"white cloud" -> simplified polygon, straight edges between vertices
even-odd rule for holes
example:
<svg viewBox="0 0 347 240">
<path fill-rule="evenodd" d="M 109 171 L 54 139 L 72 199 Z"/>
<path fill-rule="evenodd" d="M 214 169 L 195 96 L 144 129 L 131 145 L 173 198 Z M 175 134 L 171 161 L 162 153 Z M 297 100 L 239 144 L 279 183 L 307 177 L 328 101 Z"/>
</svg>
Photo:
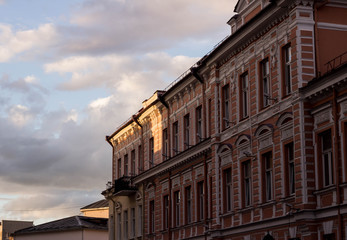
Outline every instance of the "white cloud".
<svg viewBox="0 0 347 240">
<path fill-rule="evenodd" d="M 223 0 L 216 1 L 204 0 L 194 0 L 190 1 L 180 0 L 169 0 L 165 1 L 147 0 L 120 1 L 102 0 L 87 0 L 75 12 L 71 17 L 71 22 L 75 27 L 61 29 L 70 36 L 68 43 L 63 46 L 63 51 L 78 54 L 84 53 L 97 54 L 103 54 L 113 52 L 125 52 L 129 54 L 133 54 L 137 52 L 160 51 L 169 48 L 175 43 L 190 39 L 194 39 L 195 43 L 200 42 L 204 39 L 214 39 L 222 38 L 229 33 L 228 27 L 224 23 L 233 15 L 233 8 L 237 1 Z"/>
<path fill-rule="evenodd" d="M 8 116 L 9 114 L 9 120 L 10 118 L 11 122 L 17 126 L 21 127 L 27 124 L 33 117 L 29 109 L 25 106 L 20 105 L 16 105 L 9 109 Z"/>
<path fill-rule="evenodd" d="M 98 109 L 103 108 L 109 104 L 111 100 L 111 96 L 104 98 L 100 98 L 93 101 L 88 105 L 90 107 L 88 108 L 94 109 Z"/>
<path fill-rule="evenodd" d="M 34 52 L 41 52 L 49 47 L 55 43 L 57 38 L 57 34 L 56 30 L 52 24 L 45 24 L 41 25 L 36 29 L 13 32 L 11 25 L 0 24 L 0 62 L 6 62 L 10 60 L 18 54 L 22 54 L 30 50 Z"/>
<path fill-rule="evenodd" d="M 167 83 L 173 80 L 185 71 L 199 59 L 182 56 L 171 57 L 166 53 L 160 52 L 147 54 L 140 58 L 132 58 L 128 56 L 121 56 L 112 54 L 98 57 L 75 56 L 66 58 L 56 62 L 46 64 L 44 68 L 47 73 L 57 72 L 61 74 L 71 74 L 69 81 L 61 84 L 59 88 L 67 90 L 77 90 L 94 87 L 110 87 L 122 91 L 141 90 L 140 87 L 151 88 L 151 91 L 164 87 Z M 164 79 L 168 82 L 164 83 Z M 138 86 L 131 86 L 135 84 Z"/>
<path fill-rule="evenodd" d="M 31 75 L 30 76 L 26 76 L 24 79 L 25 82 L 28 83 L 37 83 L 37 80 L 35 76 Z"/>
</svg>

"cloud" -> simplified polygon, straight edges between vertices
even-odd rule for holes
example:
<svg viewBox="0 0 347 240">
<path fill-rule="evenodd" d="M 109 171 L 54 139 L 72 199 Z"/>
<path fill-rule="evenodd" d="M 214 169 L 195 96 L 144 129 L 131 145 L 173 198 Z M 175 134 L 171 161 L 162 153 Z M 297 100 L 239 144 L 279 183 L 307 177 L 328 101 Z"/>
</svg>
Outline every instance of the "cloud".
<svg viewBox="0 0 347 240">
<path fill-rule="evenodd" d="M 29 220 L 55 218 L 76 214 L 76 209 L 65 209 L 72 206 L 78 208 L 101 198 L 100 192 L 105 189 L 105 183 L 111 179 L 112 149 L 104 140 L 106 135 L 110 135 L 124 120 L 139 110 L 142 101 L 150 96 L 158 89 L 163 89 L 196 62 L 200 58 L 165 53 L 169 49 L 180 47 L 187 43 L 182 52 L 206 42 L 216 43 L 216 36 L 221 32 L 222 37 L 229 32 L 227 26 L 223 25 L 231 15 L 233 5 L 237 1 L 222 0 L 218 1 L 198 0 L 187 1 L 179 0 L 160 1 L 152 0 L 86 0 L 71 13 L 71 25 L 63 25 L 56 22 L 43 24 L 34 29 L 16 30 L 12 25 L 0 24 L 0 62 L 36 61 L 42 64 L 46 75 L 30 74 L 23 73 L 23 77 L 14 79 L 4 73 L 0 78 L 0 191 L 10 196 L 3 206 L 8 216 Z M 47 108 L 49 101 L 56 101 L 54 94 L 69 92 L 74 95 L 74 99 L 64 99 L 64 101 L 75 101 L 82 93 L 96 88 L 104 90 L 106 94 L 84 103 L 83 110 L 56 105 L 52 108 Z M 56 90 L 48 87 L 55 84 L 50 77 L 55 74 L 60 76 Z"/>
<path fill-rule="evenodd" d="M 0 79 L 0 93 L 2 96 L 2 100 L 0 97 L 0 103 L 3 102 L 3 104 L 0 104 L 0 111 L 7 112 L 11 116 L 12 122 L 18 126 L 22 126 L 26 124 L 29 120 L 33 118 L 33 114 L 40 112 L 44 108 L 46 100 L 49 95 L 49 90 L 42 86 L 39 81 L 34 75 L 30 75 L 23 78 L 13 79 L 9 76 L 4 74 Z"/>
<path fill-rule="evenodd" d="M 97 197 L 97 192 L 93 191 L 74 191 L 76 192 L 57 190 L 46 190 L 48 191 L 34 194 L 27 194 L 19 195 L 14 198 L 8 199 L 3 199 L 7 201 L 3 206 L 3 208 L 7 213 L 3 218 L 9 217 L 14 220 L 30 220 L 39 219 L 39 221 L 35 221 L 35 225 L 45 222 L 73 215 L 79 215 L 80 213 L 79 209 L 84 206 L 91 203 L 90 201 L 96 201 L 101 199 Z"/>
<path fill-rule="evenodd" d="M 18 126 L 23 126 L 27 124 L 31 119 L 32 121 L 32 115 L 30 112 L 28 107 L 20 105 L 16 105 L 9 109 L 9 113 L 8 113 L 10 121 L 14 124 Z"/>
<path fill-rule="evenodd" d="M 41 24 L 36 29 L 15 30 L 13 26 L 0 23 L 0 62 L 7 62 L 17 58 L 22 59 L 52 58 L 67 57 L 73 55 L 91 55 L 95 56 L 113 53 L 117 54 L 122 53 L 133 55 L 139 53 L 163 51 L 170 48 L 178 42 L 187 41 L 198 44 L 205 40 L 212 40 L 211 44 L 215 44 L 216 34 L 221 38 L 228 34 L 228 28 L 223 24 L 230 18 L 235 1 L 221 0 L 217 1 L 199 0 L 186 1 L 182 0 L 170 0 L 166 1 L 146 0 L 120 1 L 106 0 L 86 0 L 70 14 L 70 24 L 48 23 Z"/>
<path fill-rule="evenodd" d="M 0 62 L 6 62 L 19 55 L 22 55 L 23 58 L 25 53 L 31 51 L 31 52 L 26 54 L 30 55 L 34 53 L 39 54 L 43 54 L 43 51 L 56 43 L 56 39 L 58 39 L 56 30 L 53 24 L 42 24 L 36 29 L 25 30 L 21 30 L 14 32 L 11 26 L 4 24 L 0 24 Z"/>
<path fill-rule="evenodd" d="M 84 53 L 87 52 L 91 53 L 120 52 L 133 53 L 137 51 L 159 51 L 170 47 L 173 43 L 193 38 L 200 40 L 203 38 L 209 38 L 222 30 L 227 34 L 227 28 L 223 25 L 232 13 L 232 8 L 237 1 L 222 0 L 218 1 L 196 0 L 189 1 L 179 0 L 160 1 L 150 0 L 116 1 L 112 0 L 87 0 L 75 12 L 71 17 L 71 22 L 75 28 L 65 28 L 60 30 L 68 32 L 70 38 L 69 44 L 64 46 L 64 52 Z"/>
<path fill-rule="evenodd" d="M 144 87 L 149 86 L 155 90 L 154 86 L 163 87 L 169 82 L 173 80 L 185 71 L 199 59 L 182 56 L 171 57 L 167 53 L 159 52 L 156 53 L 150 53 L 138 58 L 128 56 L 112 55 L 108 55 L 97 57 L 75 56 L 66 58 L 56 62 L 45 64 L 44 68 L 47 73 L 51 73 L 56 72 L 62 75 L 67 74 L 71 74 L 71 78 L 66 82 L 63 83 L 58 87 L 63 90 L 78 90 L 96 87 L 110 87 L 124 91 L 139 90 L 138 86 Z M 135 89 L 130 89 L 135 87 Z"/>
</svg>

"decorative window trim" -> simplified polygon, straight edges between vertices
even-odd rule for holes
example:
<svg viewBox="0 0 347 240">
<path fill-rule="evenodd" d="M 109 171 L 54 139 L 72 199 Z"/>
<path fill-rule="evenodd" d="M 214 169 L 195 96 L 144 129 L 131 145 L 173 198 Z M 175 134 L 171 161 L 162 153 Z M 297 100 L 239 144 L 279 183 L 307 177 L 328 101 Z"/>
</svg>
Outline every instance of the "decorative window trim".
<svg viewBox="0 0 347 240">
<path fill-rule="evenodd" d="M 259 126 L 255 133 L 255 135 L 258 139 L 258 150 L 262 150 L 273 145 L 272 132 L 273 134 L 273 126 L 270 124 L 266 124 Z M 261 133 L 264 131 L 266 131 L 265 133 Z"/>
<path fill-rule="evenodd" d="M 224 166 L 232 162 L 232 145 L 230 144 L 224 144 L 220 146 L 218 150 L 218 154 L 221 160 L 221 166 Z"/>
<path fill-rule="evenodd" d="M 287 112 L 287 113 L 282 114 L 277 121 L 276 125 L 277 125 L 280 130 L 281 136 L 281 140 L 282 142 L 291 138 L 294 136 L 293 127 L 293 117 L 292 113 Z M 288 122 L 285 122 L 286 121 Z"/>
<path fill-rule="evenodd" d="M 121 213 L 122 211 L 122 204 L 121 203 L 117 201 L 116 203 L 115 201 L 115 209 L 117 213 Z"/>
<path fill-rule="evenodd" d="M 250 142 L 251 137 L 248 135 L 241 135 L 236 141 L 235 145 L 237 146 L 238 154 L 238 159 L 240 159 L 248 156 L 244 153 L 248 152 L 251 153 L 251 149 Z"/>
<path fill-rule="evenodd" d="M 142 193 L 139 191 L 137 191 L 136 196 L 136 202 L 141 202 L 142 200 Z"/>
</svg>

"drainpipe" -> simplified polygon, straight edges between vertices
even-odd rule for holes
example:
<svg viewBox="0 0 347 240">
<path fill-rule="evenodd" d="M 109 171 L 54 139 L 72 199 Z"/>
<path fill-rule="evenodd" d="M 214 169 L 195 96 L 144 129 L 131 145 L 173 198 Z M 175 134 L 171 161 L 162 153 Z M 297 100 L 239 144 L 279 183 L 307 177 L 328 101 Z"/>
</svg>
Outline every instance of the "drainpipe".
<svg viewBox="0 0 347 240">
<path fill-rule="evenodd" d="M 144 239 L 145 233 L 145 226 L 144 228 L 145 224 L 145 185 L 146 184 L 142 183 L 142 224 L 141 228 L 142 226 L 141 232 L 142 230 L 142 235 L 141 239 Z"/>
<path fill-rule="evenodd" d="M 335 168 L 336 176 L 335 174 L 336 193 L 337 197 L 336 198 L 336 204 L 338 207 L 338 239 L 341 240 L 343 235 L 342 231 L 342 219 L 340 209 L 341 200 L 340 191 L 340 178 L 339 161 L 338 163 L 339 157 L 339 148 L 338 143 L 339 127 L 338 114 L 337 93 L 335 87 L 333 89 L 333 104 L 332 108 L 334 121 L 334 158 Z"/>
<path fill-rule="evenodd" d="M 171 210 L 172 212 L 171 199 L 172 195 L 171 194 L 171 171 L 169 171 L 169 181 L 168 185 L 169 191 L 169 201 L 168 205 L 169 203 L 168 218 L 168 239 L 171 240 Z"/>
<path fill-rule="evenodd" d="M 209 230 L 208 221 L 208 196 L 207 192 L 208 190 L 207 186 L 208 182 L 207 179 L 208 181 L 207 172 L 208 174 L 207 167 L 207 153 L 205 153 L 204 156 L 204 191 L 204 219 L 205 231 L 204 236 L 205 234 L 205 240 L 207 239 L 207 231 Z"/>
<path fill-rule="evenodd" d="M 217 68 L 215 71 L 216 76 L 215 77 L 216 84 L 215 93 L 215 139 L 217 138 L 219 143 L 220 125 L 219 127 L 220 117 L 220 105 L 219 101 L 220 91 L 220 87 L 219 74 Z M 218 153 L 216 148 L 215 151 L 215 173 L 216 197 L 216 223 L 219 228 L 220 224 L 220 208 L 219 187 L 219 158 Z"/>
</svg>

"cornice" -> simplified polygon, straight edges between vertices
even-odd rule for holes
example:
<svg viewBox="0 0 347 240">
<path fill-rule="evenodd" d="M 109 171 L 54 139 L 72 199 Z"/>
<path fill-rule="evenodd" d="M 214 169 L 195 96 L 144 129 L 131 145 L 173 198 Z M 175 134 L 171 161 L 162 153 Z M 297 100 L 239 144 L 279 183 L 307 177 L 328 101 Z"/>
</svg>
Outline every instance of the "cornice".
<svg viewBox="0 0 347 240">
<path fill-rule="evenodd" d="M 155 176 L 163 174 L 167 172 L 183 165 L 188 162 L 193 160 L 201 156 L 210 152 L 211 150 L 211 139 L 209 138 L 192 147 L 165 161 L 157 165 L 138 175 L 133 178 L 133 183 L 136 184 L 152 178 Z"/>
</svg>

